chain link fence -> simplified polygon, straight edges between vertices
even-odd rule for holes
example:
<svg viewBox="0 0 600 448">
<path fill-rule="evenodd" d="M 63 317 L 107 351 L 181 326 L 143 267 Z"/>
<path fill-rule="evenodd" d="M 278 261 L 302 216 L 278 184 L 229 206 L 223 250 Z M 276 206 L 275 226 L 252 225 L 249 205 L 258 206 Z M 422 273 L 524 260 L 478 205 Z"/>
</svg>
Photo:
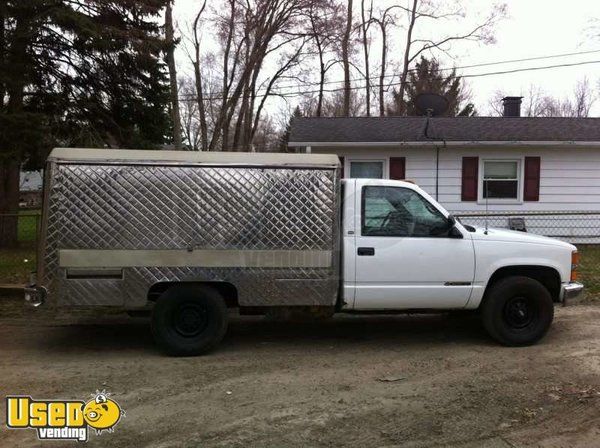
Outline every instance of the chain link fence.
<svg viewBox="0 0 600 448">
<path fill-rule="evenodd" d="M 600 244 L 600 212 L 503 212 L 477 213 L 459 213 L 454 214 L 463 223 L 479 227 L 501 228 L 524 231 L 531 233 L 553 237 L 575 244 Z"/>
<path fill-rule="evenodd" d="M 579 271 L 580 280 L 585 284 L 587 293 L 600 294 L 600 212 L 592 211 L 550 211 L 548 212 L 503 212 L 473 213 L 458 212 L 454 215 L 464 224 L 484 228 L 498 228 L 522 231 L 535 234 L 553 237 L 576 245 L 581 255 Z"/>
</svg>

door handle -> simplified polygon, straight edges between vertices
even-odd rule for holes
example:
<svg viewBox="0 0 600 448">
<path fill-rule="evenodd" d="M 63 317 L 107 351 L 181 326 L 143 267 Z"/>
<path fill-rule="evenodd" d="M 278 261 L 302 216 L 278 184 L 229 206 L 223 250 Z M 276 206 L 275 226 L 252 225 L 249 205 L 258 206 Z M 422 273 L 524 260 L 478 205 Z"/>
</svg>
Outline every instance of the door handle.
<svg viewBox="0 0 600 448">
<path fill-rule="evenodd" d="M 359 247 L 357 250 L 357 255 L 360 256 L 374 256 L 375 254 L 375 249 L 372 247 Z"/>
</svg>

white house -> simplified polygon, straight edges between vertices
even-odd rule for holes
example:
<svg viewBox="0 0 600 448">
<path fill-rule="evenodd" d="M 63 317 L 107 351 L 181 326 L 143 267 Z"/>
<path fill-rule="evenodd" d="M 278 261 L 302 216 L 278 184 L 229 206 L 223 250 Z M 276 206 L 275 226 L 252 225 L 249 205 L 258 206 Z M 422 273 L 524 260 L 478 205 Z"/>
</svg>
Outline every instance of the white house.
<svg viewBox="0 0 600 448">
<path fill-rule="evenodd" d="M 512 116 L 506 116 L 507 106 L 503 117 L 360 117 L 338 118 L 297 118 L 292 123 L 288 147 L 300 152 L 329 153 L 337 154 L 343 163 L 345 177 L 369 177 L 413 180 L 449 210 L 458 215 L 479 212 L 514 212 L 518 213 L 556 211 L 600 211 L 600 118 L 532 118 L 519 116 L 520 98 L 508 97 L 512 107 Z M 569 237 L 577 233 L 572 229 L 563 229 L 554 235 Z M 539 233 L 553 234 L 545 229 Z"/>
</svg>

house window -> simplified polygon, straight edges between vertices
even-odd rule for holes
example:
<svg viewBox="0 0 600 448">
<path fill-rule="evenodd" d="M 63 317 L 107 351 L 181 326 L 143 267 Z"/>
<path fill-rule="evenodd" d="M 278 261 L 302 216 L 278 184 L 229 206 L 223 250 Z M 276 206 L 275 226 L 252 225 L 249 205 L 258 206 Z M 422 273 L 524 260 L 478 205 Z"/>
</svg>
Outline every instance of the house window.
<svg viewBox="0 0 600 448">
<path fill-rule="evenodd" d="M 382 179 L 384 176 L 384 161 L 350 161 L 350 178 L 367 178 Z"/>
<path fill-rule="evenodd" d="M 519 200 L 519 192 L 520 162 L 516 160 L 504 160 L 500 161 L 483 161 L 483 174 L 482 197 L 485 199 L 506 199 Z"/>
</svg>

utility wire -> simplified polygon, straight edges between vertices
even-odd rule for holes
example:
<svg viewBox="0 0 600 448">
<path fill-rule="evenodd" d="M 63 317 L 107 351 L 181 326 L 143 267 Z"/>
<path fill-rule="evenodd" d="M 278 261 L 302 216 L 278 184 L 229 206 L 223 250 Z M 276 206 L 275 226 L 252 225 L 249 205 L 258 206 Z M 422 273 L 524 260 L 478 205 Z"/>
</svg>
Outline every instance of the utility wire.
<svg viewBox="0 0 600 448">
<path fill-rule="evenodd" d="M 465 74 L 456 76 L 462 78 L 473 78 L 499 75 L 530 71 L 535 71 L 568 67 L 587 65 L 600 63 L 600 60 L 586 61 L 574 63 L 567 63 L 544 66 L 529 67 L 516 69 L 475 74 Z M 277 96 L 286 98 L 299 96 L 316 93 L 320 93 L 320 88 L 316 90 L 300 90 L 288 92 L 271 91 L 268 95 L 273 96 Z M 323 93 L 331 93 L 346 90 L 342 87 L 337 88 L 323 89 Z M 204 100 L 222 100 L 223 96 L 218 96 L 205 95 Z M 178 96 L 183 100 L 196 98 L 196 94 L 187 94 Z M 353 90 L 366 89 L 364 84 L 359 86 L 351 86 L 350 89 Z M 402 84 L 399 82 L 385 84 L 386 87 L 397 86 Z M 255 95 L 256 98 L 267 96 L 265 93 Z M 373 84 L 368 87 L 377 88 L 381 84 Z M 404 84 L 408 85 L 412 84 L 409 80 Z"/>
<path fill-rule="evenodd" d="M 573 56 L 600 53 L 600 49 L 592 50 L 568 53 L 557 54 L 540 56 L 525 58 L 490 62 L 459 66 L 439 68 L 438 71 L 449 71 L 483 67 L 513 63 L 525 62 Z M 330 84 L 343 83 L 345 80 L 333 80 L 329 81 L 326 81 L 322 84 Z M 351 82 L 362 81 L 366 80 L 366 77 L 359 77 L 350 79 Z M 287 85 L 279 85 L 278 88 L 288 88 L 299 87 L 296 85 L 289 84 Z M 308 82 L 302 84 L 306 86 L 313 85 L 319 85 L 319 82 Z M 375 80 L 380 79 L 380 75 L 374 75 L 368 78 L 370 80 Z M 383 78 L 397 77 L 399 74 L 386 74 Z M 417 68 L 407 69 L 407 72 L 416 72 Z"/>
</svg>

